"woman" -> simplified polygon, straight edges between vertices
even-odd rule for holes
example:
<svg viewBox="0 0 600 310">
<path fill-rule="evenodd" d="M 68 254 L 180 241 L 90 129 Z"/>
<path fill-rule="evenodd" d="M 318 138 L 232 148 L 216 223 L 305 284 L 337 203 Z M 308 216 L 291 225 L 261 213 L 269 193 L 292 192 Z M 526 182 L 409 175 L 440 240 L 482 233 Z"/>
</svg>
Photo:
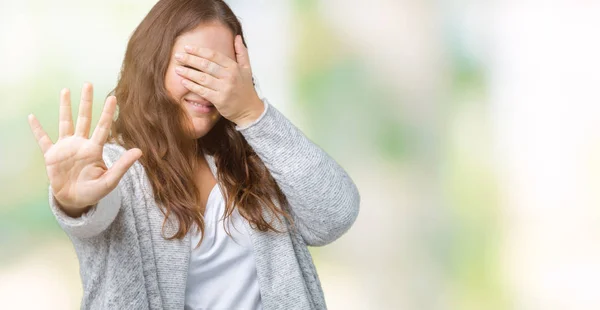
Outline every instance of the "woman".
<svg viewBox="0 0 600 310">
<path fill-rule="evenodd" d="M 50 182 L 49 195 L 51 210 L 72 241 L 78 256 L 83 289 L 82 309 L 326 309 L 325 302 L 317 274 L 307 247 L 325 245 L 337 239 L 349 229 L 357 217 L 360 197 L 357 188 L 344 169 L 309 139 L 265 99 L 260 99 L 256 92 L 240 22 L 224 2 L 216 0 L 162 0 L 155 5 L 134 32 L 128 44 L 118 84 L 106 101 L 98 124 L 89 139 L 93 86 L 84 84 L 76 125 L 73 129 L 69 90 L 61 92 L 59 139 L 54 145 L 34 116 L 29 115 L 29 123 L 43 153 Z M 118 101 L 119 113 L 113 123 Z"/>
</svg>

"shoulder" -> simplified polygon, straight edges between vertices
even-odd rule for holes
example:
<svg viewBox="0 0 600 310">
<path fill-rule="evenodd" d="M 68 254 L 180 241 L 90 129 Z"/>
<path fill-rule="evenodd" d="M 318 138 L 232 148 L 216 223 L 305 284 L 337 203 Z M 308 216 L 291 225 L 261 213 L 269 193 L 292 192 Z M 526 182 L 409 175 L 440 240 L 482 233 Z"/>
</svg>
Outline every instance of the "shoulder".
<svg viewBox="0 0 600 310">
<path fill-rule="evenodd" d="M 103 158 L 109 168 L 112 165 L 116 162 L 129 150 L 120 144 L 112 142 L 108 142 L 104 144 L 103 149 Z M 134 165 L 139 164 L 139 160 L 134 163 Z"/>
<path fill-rule="evenodd" d="M 127 185 L 127 190 L 126 188 L 127 195 L 142 195 L 147 198 L 152 195 L 152 187 L 145 168 L 142 164 L 138 158 L 126 172 L 121 182 Z M 122 157 L 124 153 L 128 151 L 123 145 L 115 142 L 106 142 L 103 147 L 103 158 L 108 168 L 109 168 Z M 143 194 L 129 192 L 132 190 L 138 190 L 143 192 Z"/>
<path fill-rule="evenodd" d="M 103 147 L 103 159 L 108 168 L 109 168 L 121 158 L 127 150 L 125 147 L 120 144 L 112 142 L 106 142 Z M 130 179 L 129 182 L 140 182 L 141 176 L 145 174 L 144 169 L 142 165 L 138 159 L 133 164 L 128 170 L 125 174 L 125 178 Z"/>
<path fill-rule="evenodd" d="M 105 143 L 103 147 L 103 157 L 106 159 L 104 160 L 108 159 L 113 163 L 121 157 L 127 150 L 122 146 L 118 144 L 114 143 Z"/>
</svg>

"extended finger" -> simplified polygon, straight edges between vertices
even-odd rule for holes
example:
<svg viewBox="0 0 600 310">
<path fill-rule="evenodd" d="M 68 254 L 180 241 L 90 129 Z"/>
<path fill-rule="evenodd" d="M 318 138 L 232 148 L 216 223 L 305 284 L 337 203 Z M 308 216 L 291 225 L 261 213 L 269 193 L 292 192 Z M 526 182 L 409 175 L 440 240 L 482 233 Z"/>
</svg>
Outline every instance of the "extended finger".
<svg viewBox="0 0 600 310">
<path fill-rule="evenodd" d="M 211 75 L 216 78 L 221 78 L 226 76 L 226 68 L 208 59 L 199 57 L 188 53 L 181 53 L 179 52 L 175 54 L 175 57 L 181 64 L 186 65 Z"/>
<path fill-rule="evenodd" d="M 181 66 L 176 66 L 175 71 L 181 76 L 188 79 L 193 81 L 196 83 L 211 89 L 218 91 L 220 84 L 220 80 L 219 80 L 208 74 L 194 69 L 188 68 Z"/>
<path fill-rule="evenodd" d="M 81 98 L 78 115 L 75 134 L 88 139 L 91 122 L 92 112 L 93 88 L 91 83 L 85 83 L 82 89 Z"/>
<path fill-rule="evenodd" d="M 188 45 L 184 45 L 184 49 L 186 52 L 201 58 L 207 59 L 221 66 L 222 67 L 227 68 L 232 67 L 236 65 L 235 61 L 224 54 L 212 49 L 203 47 L 197 47 Z"/>
<path fill-rule="evenodd" d="M 73 124 L 71 106 L 70 91 L 66 88 L 61 91 L 60 98 L 59 121 L 59 139 L 68 136 L 73 135 Z"/>
<path fill-rule="evenodd" d="M 37 119 L 33 114 L 29 114 L 28 119 L 29 124 L 32 132 L 43 154 L 45 154 L 47 151 L 53 144 L 50 138 L 47 134 L 43 129 L 41 125 Z"/>
<path fill-rule="evenodd" d="M 92 135 L 91 140 L 95 143 L 101 146 L 105 143 L 108 137 L 112 123 L 114 113 L 116 109 L 116 96 L 110 96 L 106 99 L 100 119 Z"/>
<path fill-rule="evenodd" d="M 118 183 L 127 171 L 133 164 L 137 160 L 142 156 L 142 151 L 137 148 L 133 148 L 124 153 L 102 177 L 108 189 L 114 189 Z"/>
<path fill-rule="evenodd" d="M 243 38 L 239 34 L 235 39 L 234 44 L 236 56 L 237 63 L 242 67 L 244 68 L 251 69 L 249 58 L 248 51 L 243 41 Z"/>
<path fill-rule="evenodd" d="M 214 103 L 218 100 L 218 92 L 198 84 L 190 80 L 186 79 L 182 79 L 182 83 L 186 88 L 202 97 L 211 102 Z"/>
</svg>

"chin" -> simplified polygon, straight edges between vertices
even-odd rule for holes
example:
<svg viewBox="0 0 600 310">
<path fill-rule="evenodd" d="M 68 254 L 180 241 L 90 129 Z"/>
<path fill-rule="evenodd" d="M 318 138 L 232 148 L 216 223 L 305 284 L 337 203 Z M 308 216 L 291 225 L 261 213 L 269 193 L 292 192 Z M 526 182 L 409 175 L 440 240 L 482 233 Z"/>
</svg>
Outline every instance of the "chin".
<svg viewBox="0 0 600 310">
<path fill-rule="evenodd" d="M 204 136 L 210 132 L 215 125 L 218 120 L 220 119 L 220 115 L 216 115 L 215 119 L 205 119 L 207 118 L 199 119 L 193 119 L 193 128 L 194 126 L 193 135 L 193 139 L 198 139 Z"/>
</svg>

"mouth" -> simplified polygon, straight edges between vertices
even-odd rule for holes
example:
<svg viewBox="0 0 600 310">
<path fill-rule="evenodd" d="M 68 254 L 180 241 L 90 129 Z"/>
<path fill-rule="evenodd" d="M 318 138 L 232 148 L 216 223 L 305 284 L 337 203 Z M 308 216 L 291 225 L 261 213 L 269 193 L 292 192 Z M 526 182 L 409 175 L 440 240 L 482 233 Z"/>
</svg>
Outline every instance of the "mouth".
<svg viewBox="0 0 600 310">
<path fill-rule="evenodd" d="M 205 114 L 213 112 L 216 109 L 213 104 L 207 101 L 199 101 L 187 99 L 184 98 L 184 100 L 193 112 L 197 113 L 198 114 Z"/>
<path fill-rule="evenodd" d="M 194 106 L 201 106 L 211 108 L 209 107 L 214 107 L 214 105 L 208 101 L 204 100 L 195 100 L 184 98 L 184 101 Z"/>
</svg>

